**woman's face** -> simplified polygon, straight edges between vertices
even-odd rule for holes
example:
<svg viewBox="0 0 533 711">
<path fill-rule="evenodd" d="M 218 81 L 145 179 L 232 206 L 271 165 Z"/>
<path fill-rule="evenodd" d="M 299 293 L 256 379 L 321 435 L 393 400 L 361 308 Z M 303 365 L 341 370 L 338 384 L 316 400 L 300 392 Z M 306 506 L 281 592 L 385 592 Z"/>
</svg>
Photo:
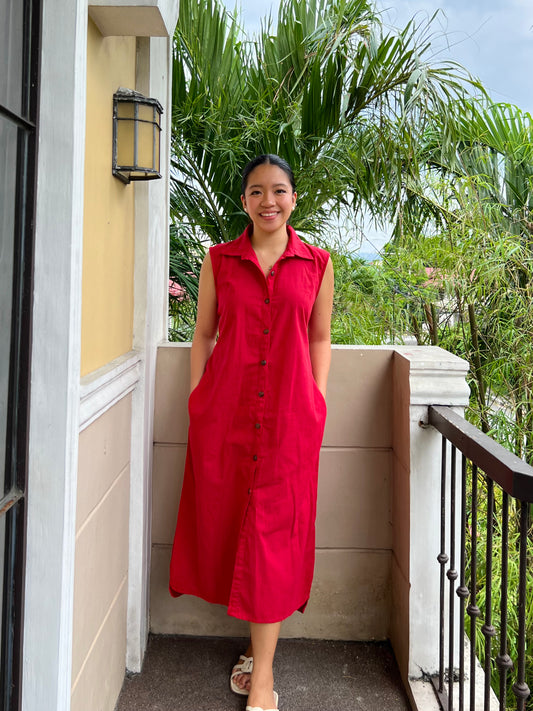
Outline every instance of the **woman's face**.
<svg viewBox="0 0 533 711">
<path fill-rule="evenodd" d="M 282 169 L 272 164 L 263 164 L 256 167 L 249 175 L 245 193 L 241 198 L 243 206 L 253 223 L 255 227 L 266 232 L 273 232 L 281 228 L 288 220 L 296 202 L 296 194 L 292 189 L 290 179 Z"/>
</svg>

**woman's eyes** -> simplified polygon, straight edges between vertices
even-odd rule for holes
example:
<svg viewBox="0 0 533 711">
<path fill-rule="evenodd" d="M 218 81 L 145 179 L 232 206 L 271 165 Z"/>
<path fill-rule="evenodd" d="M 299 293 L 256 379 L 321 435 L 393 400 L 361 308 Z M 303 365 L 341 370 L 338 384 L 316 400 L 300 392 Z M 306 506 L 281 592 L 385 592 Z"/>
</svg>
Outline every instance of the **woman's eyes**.
<svg viewBox="0 0 533 711">
<path fill-rule="evenodd" d="M 287 190 L 282 188 L 279 188 L 274 191 L 277 194 L 286 194 L 287 192 Z M 250 196 L 256 196 L 261 194 L 259 190 L 254 190 L 250 192 Z"/>
</svg>

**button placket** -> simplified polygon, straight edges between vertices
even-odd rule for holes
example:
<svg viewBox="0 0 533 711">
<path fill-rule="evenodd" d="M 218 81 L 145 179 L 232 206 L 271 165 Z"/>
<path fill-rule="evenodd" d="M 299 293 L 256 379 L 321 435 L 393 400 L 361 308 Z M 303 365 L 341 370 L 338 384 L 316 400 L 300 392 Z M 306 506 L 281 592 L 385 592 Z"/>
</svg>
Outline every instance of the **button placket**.
<svg viewBox="0 0 533 711">
<path fill-rule="evenodd" d="M 270 351 L 271 340 L 271 309 L 273 278 L 275 274 L 275 270 L 271 270 L 265 280 L 266 291 L 263 297 L 264 305 L 262 311 L 262 330 L 260 344 L 258 379 L 256 393 L 256 408 L 255 408 L 253 425 L 256 435 L 254 451 L 251 458 L 254 465 L 252 469 L 251 486 L 247 491 L 250 496 L 254 487 L 257 464 L 261 451 L 261 439 L 263 424 L 265 406 L 268 389 L 268 363 Z"/>
</svg>

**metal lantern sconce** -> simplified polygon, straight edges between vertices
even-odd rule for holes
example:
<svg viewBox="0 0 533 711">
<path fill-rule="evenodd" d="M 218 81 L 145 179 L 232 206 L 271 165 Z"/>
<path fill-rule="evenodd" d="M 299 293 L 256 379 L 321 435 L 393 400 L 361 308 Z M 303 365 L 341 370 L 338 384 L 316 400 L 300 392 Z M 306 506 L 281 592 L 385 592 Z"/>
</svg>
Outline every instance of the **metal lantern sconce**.
<svg viewBox="0 0 533 711">
<path fill-rule="evenodd" d="M 162 106 L 156 99 L 148 98 L 133 90 L 119 88 L 113 96 L 113 175 L 126 184 L 132 181 L 149 180 L 161 178 L 160 167 L 160 143 Z"/>
</svg>

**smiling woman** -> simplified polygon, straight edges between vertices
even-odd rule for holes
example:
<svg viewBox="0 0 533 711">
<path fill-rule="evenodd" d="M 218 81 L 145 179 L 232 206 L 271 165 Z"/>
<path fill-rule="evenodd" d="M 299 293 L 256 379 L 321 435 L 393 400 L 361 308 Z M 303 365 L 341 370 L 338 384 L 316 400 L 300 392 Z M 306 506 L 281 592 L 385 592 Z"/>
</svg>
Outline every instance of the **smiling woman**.
<svg viewBox="0 0 533 711">
<path fill-rule="evenodd" d="M 304 243 L 287 223 L 296 202 L 294 178 L 287 163 L 275 155 L 261 155 L 246 166 L 243 176 L 241 200 L 251 222 L 239 239 L 211 247 L 201 270 L 197 324 L 191 350 L 191 394 L 189 400 L 190 422 L 186 466 L 170 569 L 170 593 L 176 597 L 188 593 L 228 607 L 228 614 L 250 622 L 250 645 L 230 676 L 230 687 L 236 694 L 249 695 L 249 711 L 277 708 L 277 695 L 273 689 L 272 665 L 281 622 L 297 610 L 304 611 L 309 597 L 314 567 L 318 462 L 326 416 L 325 394 L 330 362 L 330 326 L 333 292 L 333 271 L 327 251 Z"/>
</svg>

